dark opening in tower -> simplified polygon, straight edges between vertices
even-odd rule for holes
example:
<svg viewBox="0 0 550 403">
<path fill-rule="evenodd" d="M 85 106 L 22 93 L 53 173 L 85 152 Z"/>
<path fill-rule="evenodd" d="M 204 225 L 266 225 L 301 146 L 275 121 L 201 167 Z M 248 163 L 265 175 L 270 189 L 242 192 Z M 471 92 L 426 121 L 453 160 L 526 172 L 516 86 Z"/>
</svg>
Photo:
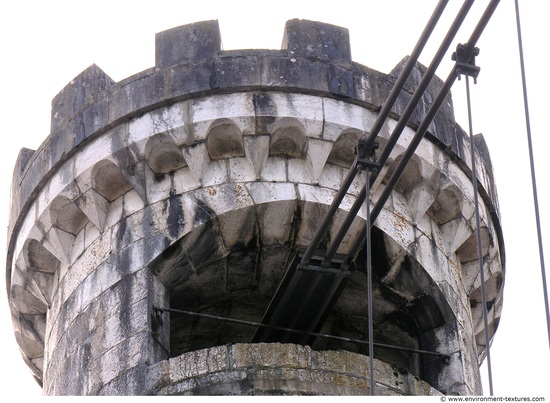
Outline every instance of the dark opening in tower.
<svg viewBox="0 0 550 403">
<path fill-rule="evenodd" d="M 170 246 L 151 267 L 170 292 L 170 309 L 213 315 L 215 318 L 200 317 L 177 313 L 170 314 L 170 356 L 175 357 L 184 353 L 220 345 L 252 342 L 258 327 L 253 324 L 260 323 L 297 249 L 291 241 L 283 244 L 264 245 L 254 229 L 246 242 L 227 250 L 217 242 L 220 225 L 217 216 Z M 374 227 L 372 233 L 374 350 L 375 358 L 393 365 L 399 371 L 406 371 L 429 382 L 434 378 L 425 369 L 428 362 L 433 366 L 433 361 L 407 349 L 424 349 L 436 351 L 440 348 L 431 332 L 454 319 L 452 312 L 432 279 L 408 252 L 402 249 L 381 230 Z M 314 337 L 309 345 L 315 350 L 342 350 L 368 355 L 367 277 L 364 267 L 365 255 L 362 249 L 355 263 L 355 268 L 336 304 L 324 322 L 319 333 L 336 338 Z M 248 323 L 233 323 L 223 318 L 237 319 Z M 286 342 L 286 337 L 272 342 Z"/>
</svg>

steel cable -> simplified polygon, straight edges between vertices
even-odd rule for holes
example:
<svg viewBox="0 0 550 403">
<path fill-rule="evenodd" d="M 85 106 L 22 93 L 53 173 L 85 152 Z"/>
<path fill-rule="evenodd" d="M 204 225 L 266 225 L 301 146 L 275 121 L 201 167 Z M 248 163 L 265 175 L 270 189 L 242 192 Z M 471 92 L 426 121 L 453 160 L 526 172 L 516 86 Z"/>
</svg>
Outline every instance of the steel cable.
<svg viewBox="0 0 550 403">
<path fill-rule="evenodd" d="M 546 318 L 548 339 L 550 348 L 550 313 L 545 267 L 542 239 L 538 201 L 538 199 L 534 161 L 531 132 L 528 101 L 526 83 L 526 79 L 523 52 L 519 7 L 518 0 L 516 0 L 515 4 L 518 44 L 521 72 L 523 93 L 526 128 L 530 162 L 531 176 L 533 196 L 536 224 L 538 240 L 539 255 L 541 270 L 542 282 L 545 305 Z"/>
</svg>

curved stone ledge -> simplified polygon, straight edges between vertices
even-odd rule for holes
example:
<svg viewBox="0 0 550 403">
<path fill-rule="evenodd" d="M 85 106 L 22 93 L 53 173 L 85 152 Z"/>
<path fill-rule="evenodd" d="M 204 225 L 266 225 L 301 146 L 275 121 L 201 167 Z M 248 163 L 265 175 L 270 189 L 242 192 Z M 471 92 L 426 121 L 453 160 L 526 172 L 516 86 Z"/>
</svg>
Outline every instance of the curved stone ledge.
<svg viewBox="0 0 550 403">
<path fill-rule="evenodd" d="M 345 396 L 370 394 L 370 386 L 369 357 L 344 351 L 313 351 L 310 347 L 291 344 L 269 343 L 271 344 L 237 344 L 206 349 L 183 354 L 169 360 L 169 365 L 159 364 L 165 368 L 158 382 L 151 381 L 158 390 L 158 395 L 320 395 Z M 441 393 L 415 377 L 376 359 L 374 359 L 374 371 L 376 394 L 390 396 L 441 396 Z"/>
</svg>

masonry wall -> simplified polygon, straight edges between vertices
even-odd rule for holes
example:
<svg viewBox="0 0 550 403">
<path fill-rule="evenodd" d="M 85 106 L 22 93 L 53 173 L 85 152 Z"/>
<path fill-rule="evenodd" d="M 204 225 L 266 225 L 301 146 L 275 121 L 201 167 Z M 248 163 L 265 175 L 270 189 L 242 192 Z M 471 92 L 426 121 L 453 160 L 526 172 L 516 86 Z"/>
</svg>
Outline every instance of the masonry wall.
<svg viewBox="0 0 550 403">
<path fill-rule="evenodd" d="M 365 350 L 349 344 L 316 342 L 313 346 L 246 346 L 255 330 L 157 313 L 156 308 L 175 307 L 259 322 L 296 248 L 307 245 L 353 160 L 353 144 L 368 133 L 401 65 L 388 76 L 350 61 L 348 30 L 310 21 L 288 21 L 281 51 L 222 51 L 217 23 L 210 21 L 177 28 L 157 34 L 156 66 L 116 84 L 94 64 L 73 80 L 53 101 L 51 134 L 37 151 L 21 150 L 13 180 L 7 276 L 15 335 L 30 367 L 48 395 L 115 395 L 189 393 L 300 394 L 362 394 L 367 377 L 361 365 L 347 374 L 337 368 L 365 359 Z M 472 188 L 469 153 L 475 152 L 482 197 L 482 230 L 491 335 L 497 330 L 502 301 L 504 255 L 496 195 L 488 153 L 470 149 L 467 137 L 454 121 L 449 97 L 375 224 L 377 265 L 374 291 L 376 340 L 407 347 L 428 349 L 450 356 L 447 360 L 376 350 L 378 381 L 390 393 L 480 394 L 478 363 L 484 353 Z M 367 329 L 364 269 L 360 261 L 347 289 L 329 317 L 324 331 L 364 339 Z M 371 202 L 375 202 L 412 136 L 424 109 L 419 107 L 372 188 Z M 230 362 L 191 376 L 177 375 L 174 364 L 222 350 Z M 361 177 L 353 183 L 324 242 L 327 246 L 364 183 Z M 267 367 L 280 369 L 263 378 L 255 371 L 269 350 L 286 358 Z M 394 111 L 398 116 L 424 69 L 418 65 Z M 253 364 L 237 367 L 239 348 L 265 351 Z M 365 221 L 361 210 L 339 252 L 346 253 Z M 287 349 L 298 349 L 307 363 L 286 371 Z M 329 370 L 318 372 L 319 362 L 330 359 L 333 350 L 347 350 Z M 383 147 L 397 121 L 388 119 L 378 138 Z M 440 83 L 435 79 L 424 99 L 428 105 Z M 274 386 L 271 382 L 279 379 L 301 378 Z M 343 377 L 347 379 L 341 388 L 330 384 Z"/>
</svg>

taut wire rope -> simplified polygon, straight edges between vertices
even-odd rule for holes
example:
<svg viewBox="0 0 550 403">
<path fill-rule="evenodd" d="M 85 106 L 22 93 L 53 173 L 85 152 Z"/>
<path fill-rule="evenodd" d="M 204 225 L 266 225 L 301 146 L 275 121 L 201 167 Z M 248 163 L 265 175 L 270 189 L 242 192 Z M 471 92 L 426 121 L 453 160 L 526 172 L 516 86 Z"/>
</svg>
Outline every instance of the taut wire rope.
<svg viewBox="0 0 550 403">
<path fill-rule="evenodd" d="M 374 366 L 373 362 L 374 358 L 373 339 L 373 306 L 372 283 L 371 235 L 370 199 L 369 195 L 365 198 L 366 214 L 366 229 L 367 233 L 366 242 L 366 262 L 367 280 L 368 314 L 368 330 L 369 352 L 369 371 L 370 387 L 371 391 L 370 392 L 371 396 L 375 396 L 374 370 Z M 365 169 L 365 175 L 366 179 L 365 188 L 370 191 L 370 168 Z"/>
<path fill-rule="evenodd" d="M 477 241 L 478 257 L 480 269 L 482 308 L 484 326 L 485 346 L 487 362 L 489 388 L 490 392 L 490 396 L 493 396 L 493 389 L 489 334 L 487 312 L 487 306 L 485 285 L 484 264 L 481 236 L 481 228 L 479 206 L 479 198 L 477 184 L 477 176 L 475 160 L 475 148 L 473 132 L 471 105 L 471 98 L 469 80 L 469 76 L 465 75 L 468 117 L 469 131 L 471 154 L 471 159 L 472 179 L 474 194 L 474 202 L 475 208 Z"/>
<path fill-rule="evenodd" d="M 538 240 L 539 256 L 541 269 L 542 283 L 545 305 L 547 332 L 550 349 L 550 319 L 548 293 L 546 279 L 545 266 L 542 239 L 538 201 L 538 199 L 534 161 L 531 133 L 530 120 L 527 92 L 525 68 L 524 62 L 519 7 L 518 0 L 515 0 L 516 21 L 517 29 L 518 44 L 522 83 L 524 104 L 527 138 L 530 162 L 531 176 L 535 216 Z"/>
</svg>

